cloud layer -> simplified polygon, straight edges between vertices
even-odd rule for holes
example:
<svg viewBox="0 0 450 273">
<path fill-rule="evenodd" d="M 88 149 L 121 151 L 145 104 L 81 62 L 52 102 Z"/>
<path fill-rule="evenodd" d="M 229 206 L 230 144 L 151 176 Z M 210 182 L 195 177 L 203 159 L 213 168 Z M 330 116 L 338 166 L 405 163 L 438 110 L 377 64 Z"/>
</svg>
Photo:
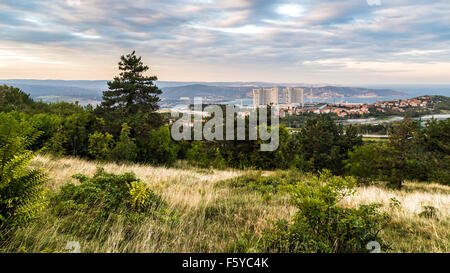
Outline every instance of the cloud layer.
<svg viewBox="0 0 450 273">
<path fill-rule="evenodd" d="M 302 1 L 234 0 L 221 1 L 207 0 L 150 0 L 71 0 L 61 1 L 39 0 L 2 0 L 0 4 L 0 78 L 30 78 L 107 79 L 116 73 L 116 63 L 120 55 L 135 49 L 162 80 L 241 81 L 261 80 L 284 82 L 375 83 L 450 83 L 450 4 L 447 0 L 437 1 L 377 0 L 306 0 Z"/>
</svg>

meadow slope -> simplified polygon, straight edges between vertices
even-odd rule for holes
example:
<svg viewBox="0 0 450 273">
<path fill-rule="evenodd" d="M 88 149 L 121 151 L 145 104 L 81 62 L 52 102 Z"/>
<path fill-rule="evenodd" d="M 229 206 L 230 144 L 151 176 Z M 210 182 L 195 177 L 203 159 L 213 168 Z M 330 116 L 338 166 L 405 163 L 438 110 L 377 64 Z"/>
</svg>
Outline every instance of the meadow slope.
<svg viewBox="0 0 450 273">
<path fill-rule="evenodd" d="M 136 236 L 127 237 L 128 227 L 115 223 L 107 233 L 89 238 L 77 238 L 67 233 L 61 232 L 61 224 L 49 209 L 44 210 L 36 221 L 13 232 L 7 242 L 0 247 L 0 252 L 37 252 L 45 250 L 63 251 L 68 241 L 79 241 L 83 252 L 224 252 L 244 234 L 249 234 L 255 241 L 263 230 L 271 225 L 271 221 L 279 219 L 289 219 L 295 212 L 295 208 L 290 205 L 288 195 L 276 194 L 269 198 L 258 192 L 233 188 L 223 181 L 246 174 L 248 171 L 228 170 L 209 170 L 186 167 L 170 168 L 141 165 L 124 165 L 96 163 L 74 158 L 55 158 L 39 155 L 32 162 L 32 167 L 44 169 L 49 175 L 48 188 L 53 191 L 66 183 L 75 181 L 71 176 L 78 173 L 92 176 L 99 166 L 110 172 L 118 174 L 132 171 L 167 201 L 169 209 L 176 213 L 166 221 L 155 221 L 150 218 L 140 225 Z M 382 231 L 381 236 L 389 245 L 385 252 L 450 252 L 450 242 L 450 187 L 431 183 L 406 182 L 404 188 L 400 191 L 387 189 L 383 184 L 359 187 L 355 195 L 344 200 L 340 205 L 350 207 L 376 202 L 383 204 L 383 209 L 392 216 L 392 222 Z M 438 219 L 420 218 L 418 214 L 423 211 L 423 206 L 433 206 L 439 211 Z M 392 206 L 393 200 L 400 202 L 400 206 Z"/>
</svg>

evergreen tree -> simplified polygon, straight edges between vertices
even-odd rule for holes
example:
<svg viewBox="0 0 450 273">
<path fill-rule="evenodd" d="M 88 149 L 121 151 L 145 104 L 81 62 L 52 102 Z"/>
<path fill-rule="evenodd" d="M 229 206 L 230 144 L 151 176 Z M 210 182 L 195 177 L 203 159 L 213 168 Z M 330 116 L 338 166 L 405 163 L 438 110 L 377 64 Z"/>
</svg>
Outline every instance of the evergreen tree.
<svg viewBox="0 0 450 273">
<path fill-rule="evenodd" d="M 301 131 L 298 139 L 300 142 L 300 151 L 308 162 L 315 171 L 319 171 L 323 169 L 328 169 L 337 174 L 342 174 L 344 167 L 344 162 L 342 162 L 348 158 L 348 153 L 353 147 L 362 145 L 362 138 L 358 136 L 355 128 L 350 127 L 345 130 L 342 125 L 336 125 L 335 121 L 328 115 L 320 115 L 307 120 L 305 126 Z"/>
<path fill-rule="evenodd" d="M 8 112 L 13 110 L 20 111 L 24 111 L 28 108 L 32 106 L 34 103 L 30 96 L 19 89 L 11 86 L 4 85 L 0 87 L 0 111 Z"/>
<path fill-rule="evenodd" d="M 144 73 L 150 68 L 142 62 L 141 57 L 137 57 L 134 50 L 132 53 L 125 56 L 121 56 L 119 64 L 120 75 L 114 78 L 114 80 L 108 83 L 109 90 L 103 92 L 103 101 L 99 109 L 100 113 L 111 127 L 113 127 L 108 130 L 118 137 L 123 123 L 129 124 L 133 130 L 136 137 L 146 137 L 152 128 L 158 128 L 162 123 L 162 119 L 155 111 L 159 109 L 158 103 L 160 98 L 157 96 L 163 92 L 153 82 L 157 80 L 157 76 L 145 76 Z"/>
<path fill-rule="evenodd" d="M 406 117 L 398 126 L 394 127 L 393 133 L 389 135 L 389 140 L 387 144 L 383 146 L 381 161 L 382 169 L 386 179 L 390 182 L 390 184 L 398 189 L 401 189 L 403 180 L 410 178 L 414 178 L 414 174 L 418 165 L 414 164 L 417 157 L 419 136 L 418 133 L 418 122 Z"/>
</svg>

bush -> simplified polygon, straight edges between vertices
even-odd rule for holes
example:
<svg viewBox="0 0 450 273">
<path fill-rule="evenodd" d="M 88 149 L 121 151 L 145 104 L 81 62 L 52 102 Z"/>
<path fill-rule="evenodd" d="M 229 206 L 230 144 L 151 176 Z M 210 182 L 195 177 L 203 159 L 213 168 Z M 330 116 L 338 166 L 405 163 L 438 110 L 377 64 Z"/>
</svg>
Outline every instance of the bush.
<svg viewBox="0 0 450 273">
<path fill-rule="evenodd" d="M 345 161 L 346 163 L 347 172 L 349 175 L 357 177 L 362 183 L 366 184 L 372 180 L 378 177 L 379 172 L 377 167 L 379 163 L 379 158 L 381 155 L 378 148 L 378 144 L 366 144 L 368 145 L 359 146 L 355 147 L 352 151 L 349 151 L 349 159 Z"/>
<path fill-rule="evenodd" d="M 131 208 L 135 211 L 139 212 L 143 211 L 147 211 L 151 208 L 153 204 L 153 200 L 155 197 L 154 193 L 149 189 L 148 185 L 141 182 L 135 181 L 131 183 L 129 191 L 129 198 L 127 202 Z"/>
<path fill-rule="evenodd" d="M 90 135 L 89 138 L 89 154 L 95 159 L 100 160 L 104 160 L 108 158 L 110 154 L 110 149 L 113 141 L 113 137 L 109 133 L 105 133 L 105 134 L 99 132 L 95 132 L 95 133 Z"/>
<path fill-rule="evenodd" d="M 289 185 L 293 185 L 299 182 L 303 178 L 305 174 L 299 171 L 294 168 L 288 170 L 280 170 L 275 172 L 274 174 L 266 175 L 261 171 L 252 171 L 248 172 L 244 175 L 224 181 L 231 187 L 244 189 L 253 191 L 257 191 L 263 194 L 272 194 L 287 190 Z"/>
<path fill-rule="evenodd" d="M 431 171 L 430 172 L 430 181 L 431 181 L 443 184 L 444 185 L 450 185 L 450 170 L 442 169 L 436 169 Z M 450 163 L 450 162 L 447 157 L 447 164 Z"/>
<path fill-rule="evenodd" d="M 173 164 L 177 160 L 178 146 L 171 138 L 170 131 L 168 126 L 163 126 L 156 130 L 152 130 L 149 137 L 145 148 L 144 146 L 145 153 L 144 158 L 149 162 L 154 164 L 169 165 Z"/>
<path fill-rule="evenodd" d="M 25 224 L 36 216 L 38 212 L 44 208 L 46 204 L 46 191 L 42 185 L 48 180 L 46 174 L 39 170 L 31 170 L 27 167 L 36 154 L 27 150 L 39 135 L 34 129 L 24 122 L 18 121 L 10 114 L 0 113 L 0 228 L 10 228 L 19 225 Z"/>
<path fill-rule="evenodd" d="M 188 149 L 186 153 L 186 158 L 189 163 L 196 166 L 204 168 L 209 167 L 211 163 L 209 159 L 208 158 L 206 150 L 203 147 L 202 143 L 199 141 L 195 141 L 191 143 L 191 148 Z"/>
<path fill-rule="evenodd" d="M 153 209 L 161 208 L 164 203 L 162 199 L 157 195 L 145 184 L 141 180 L 137 179 L 133 173 L 127 173 L 120 175 L 107 173 L 100 167 L 92 178 L 80 174 L 72 176 L 79 181 L 80 185 L 70 183 L 62 186 L 59 192 L 51 198 L 57 212 L 70 211 L 70 208 L 86 210 L 91 210 L 99 207 L 106 218 L 111 213 L 116 213 L 121 211 L 138 212 L 149 212 Z"/>
<path fill-rule="evenodd" d="M 74 176 L 79 182 L 79 186 L 72 183 L 65 184 L 56 192 L 51 195 L 50 202 L 51 207 L 50 213 L 58 224 L 58 233 L 67 234 L 81 241 L 98 241 L 104 243 L 116 228 L 120 226 L 124 235 L 117 239 L 117 244 L 126 244 L 138 235 L 143 223 L 148 219 L 154 221 L 166 216 L 165 202 L 132 173 L 126 173 L 119 175 L 107 173 L 102 169 L 98 169 L 94 176 L 90 177 L 80 174 Z"/>
<path fill-rule="evenodd" d="M 289 187 L 292 202 L 298 210 L 291 223 L 285 220 L 276 222 L 274 228 L 265 231 L 259 244 L 258 248 L 264 252 L 331 252 L 335 253 L 342 252 L 366 252 L 366 244 L 370 241 L 381 241 L 377 234 L 389 220 L 389 215 L 379 212 L 379 204 L 361 205 L 358 209 L 343 208 L 337 205 L 342 199 L 353 194 L 355 185 L 354 179 L 332 176 L 329 171 L 324 171 L 318 176 L 311 176 L 307 182 L 297 184 Z"/>
<path fill-rule="evenodd" d="M 297 181 L 299 174 L 294 171 L 278 171 L 276 174 L 265 176 L 264 177 L 261 171 L 254 171 L 242 176 L 228 180 L 231 187 L 237 188 L 241 188 L 254 191 L 258 191 L 264 194 L 267 193 L 276 193 L 283 189 L 286 186 Z"/>
<path fill-rule="evenodd" d="M 439 212 L 438 209 L 432 206 L 423 206 L 423 211 L 420 213 L 419 214 L 420 217 L 422 217 L 430 219 L 437 219 L 438 221 L 438 216 Z"/>
<path fill-rule="evenodd" d="M 119 141 L 117 142 L 115 147 L 112 151 L 112 152 L 111 156 L 113 160 L 118 161 L 126 161 L 133 162 L 136 160 L 137 156 L 137 147 L 135 143 L 133 138 L 130 137 L 130 129 L 131 129 L 125 122 L 123 125 L 122 123 L 122 128 Z"/>
</svg>

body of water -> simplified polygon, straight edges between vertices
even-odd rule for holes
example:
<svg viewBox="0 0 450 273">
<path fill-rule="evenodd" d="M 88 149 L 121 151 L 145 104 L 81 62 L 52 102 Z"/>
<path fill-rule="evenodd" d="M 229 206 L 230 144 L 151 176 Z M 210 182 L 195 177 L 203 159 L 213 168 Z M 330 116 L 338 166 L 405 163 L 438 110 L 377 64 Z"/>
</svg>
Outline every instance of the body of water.
<svg viewBox="0 0 450 273">
<path fill-rule="evenodd" d="M 401 121 L 405 118 L 398 116 L 393 116 L 386 119 L 366 118 L 368 119 L 351 119 L 343 121 L 342 122 L 342 123 L 353 124 L 371 124 L 388 123 Z M 426 121 L 431 119 L 434 118 L 438 120 L 444 120 L 450 118 L 450 114 L 435 114 L 433 115 L 425 115 L 419 118 L 415 118 L 413 119 L 417 120 L 421 119 L 422 121 Z"/>
<path fill-rule="evenodd" d="M 404 99 L 408 97 L 388 97 L 366 98 L 360 98 L 350 97 L 348 98 L 325 98 L 327 99 L 322 98 L 318 99 L 314 98 L 312 103 L 335 103 L 333 104 L 340 103 L 356 103 L 360 104 L 365 103 L 375 103 L 381 101 L 386 101 L 398 99 Z M 237 105 L 249 106 L 253 106 L 253 99 L 251 98 L 247 98 L 243 99 L 239 99 L 228 101 L 219 102 L 220 104 Z M 310 100 L 305 98 L 305 103 L 310 103 Z"/>
</svg>

